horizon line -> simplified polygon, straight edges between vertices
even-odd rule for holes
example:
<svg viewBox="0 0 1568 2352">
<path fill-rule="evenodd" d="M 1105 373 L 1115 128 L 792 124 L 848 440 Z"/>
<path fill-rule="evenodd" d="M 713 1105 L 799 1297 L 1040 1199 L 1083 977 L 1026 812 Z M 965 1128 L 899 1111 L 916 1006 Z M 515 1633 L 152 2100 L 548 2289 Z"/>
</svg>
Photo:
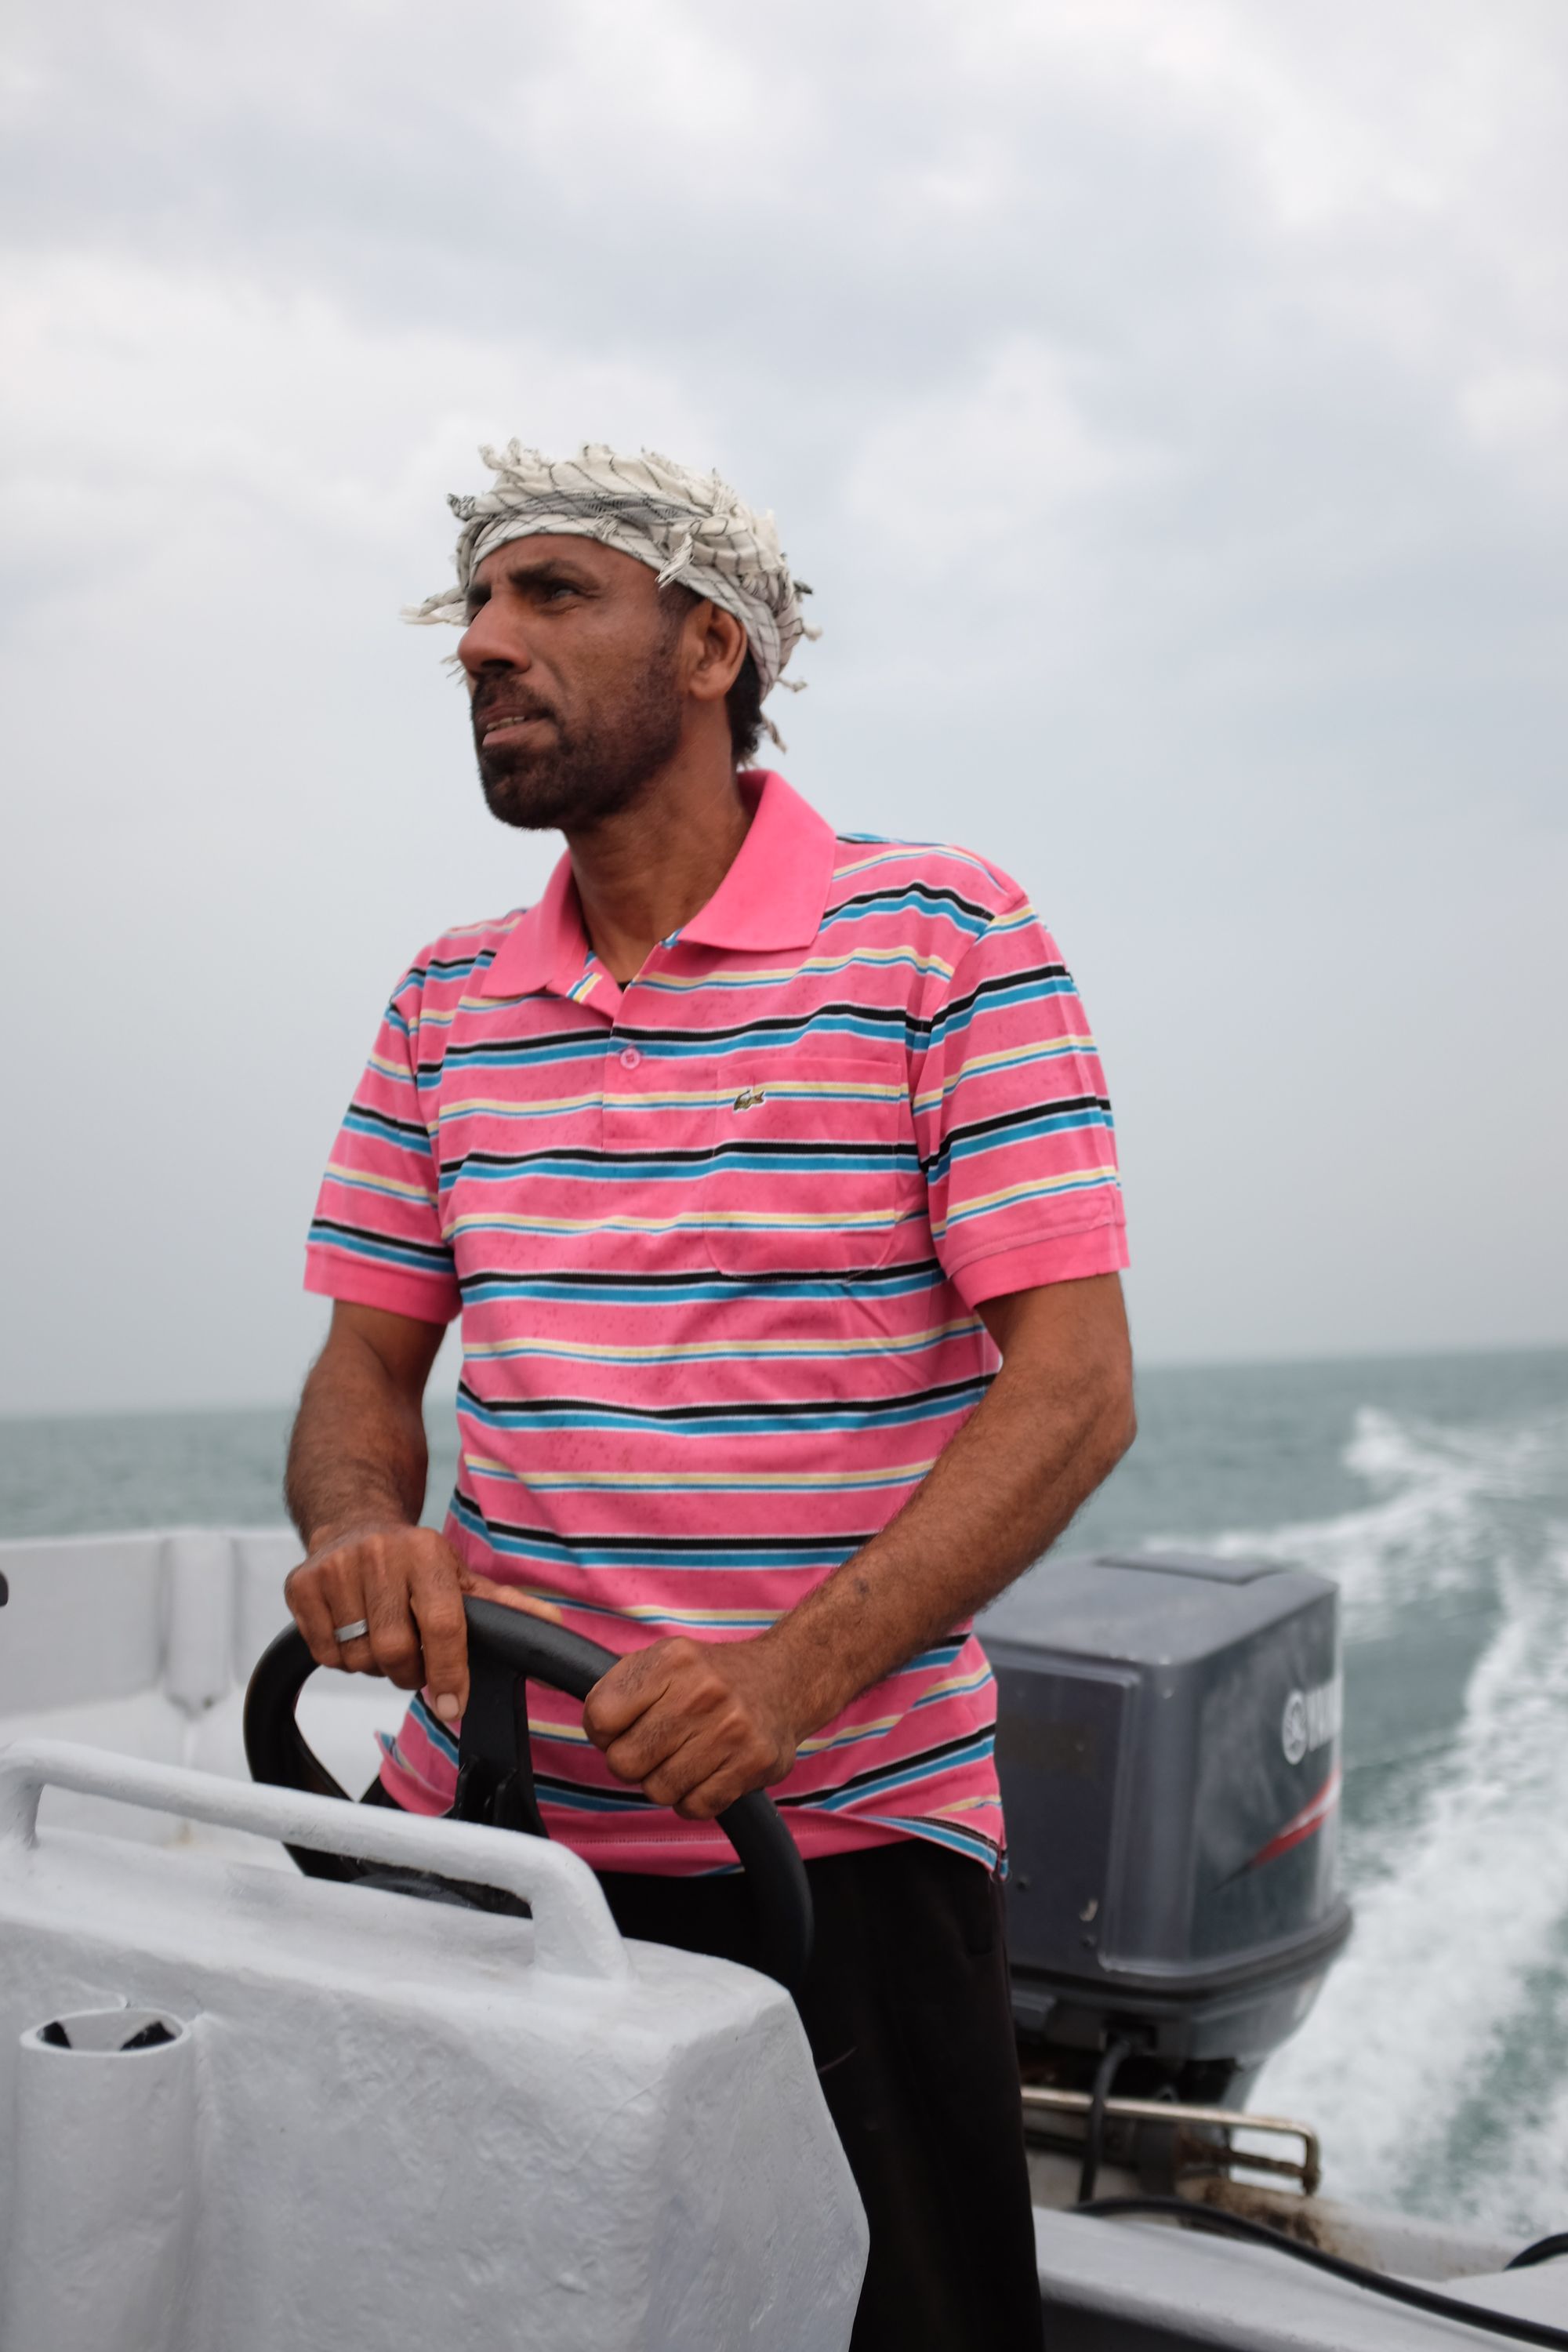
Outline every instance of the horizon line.
<svg viewBox="0 0 1568 2352">
<path fill-rule="evenodd" d="M 1168 1356 L 1135 1357 L 1135 1373 L 1259 1371 L 1540 1355 L 1568 1355 L 1568 1338 L 1552 1340 L 1481 1341 L 1274 1355 L 1267 1353 L 1191 1357 Z M 40 1409 L 0 1407 L 0 1426 L 70 1421 L 148 1420 L 162 1417 L 216 1418 L 241 1413 L 289 1413 L 298 1400 L 272 1397 L 220 1403 L 99 1404 Z M 456 1405 L 456 1385 L 427 1391 L 426 1404 L 440 1408 Z"/>
</svg>

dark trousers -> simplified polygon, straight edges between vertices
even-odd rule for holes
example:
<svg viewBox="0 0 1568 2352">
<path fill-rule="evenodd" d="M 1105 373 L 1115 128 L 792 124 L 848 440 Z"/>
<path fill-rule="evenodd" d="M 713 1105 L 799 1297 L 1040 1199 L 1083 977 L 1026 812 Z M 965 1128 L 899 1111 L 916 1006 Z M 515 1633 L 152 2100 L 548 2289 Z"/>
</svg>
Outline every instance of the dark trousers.
<svg viewBox="0 0 1568 2352">
<path fill-rule="evenodd" d="M 826 2098 L 869 2218 L 870 2256 L 851 2345 L 859 2352 L 1039 2352 L 1043 2337 L 1004 1940 L 1001 1890 L 982 1865 L 922 1840 L 910 1839 L 807 1864 L 816 1910 L 816 1950 L 799 2006 Z M 609 1905 L 624 1934 L 755 1965 L 757 1954 L 743 1877 L 671 1878 L 617 1873 L 601 1874 Z"/>
</svg>

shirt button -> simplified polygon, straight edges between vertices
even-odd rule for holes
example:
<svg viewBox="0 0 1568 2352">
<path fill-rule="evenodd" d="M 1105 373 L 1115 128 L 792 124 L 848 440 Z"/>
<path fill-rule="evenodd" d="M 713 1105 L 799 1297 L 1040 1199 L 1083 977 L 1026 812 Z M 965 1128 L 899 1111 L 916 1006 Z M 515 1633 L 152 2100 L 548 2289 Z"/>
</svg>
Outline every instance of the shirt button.
<svg viewBox="0 0 1568 2352">
<path fill-rule="evenodd" d="M 639 1050 L 631 1045 L 622 1051 L 619 1057 L 621 1066 L 628 1070 L 637 1068 L 640 1064 L 642 1057 Z"/>
</svg>

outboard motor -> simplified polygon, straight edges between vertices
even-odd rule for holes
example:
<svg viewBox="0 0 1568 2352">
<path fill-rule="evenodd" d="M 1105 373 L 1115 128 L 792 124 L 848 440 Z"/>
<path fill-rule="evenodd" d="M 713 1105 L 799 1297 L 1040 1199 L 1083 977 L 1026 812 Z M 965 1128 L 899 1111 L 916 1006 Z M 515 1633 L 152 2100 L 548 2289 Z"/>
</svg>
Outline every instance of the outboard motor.
<svg viewBox="0 0 1568 2352">
<path fill-rule="evenodd" d="M 1324 1579 L 1265 1561 L 1159 1552 L 1047 1559 L 984 1612 L 977 1627 L 999 1683 L 998 1763 L 1009 1842 L 1008 1927 L 1015 2018 L 1026 2084 L 1053 2086 L 1060 2115 L 1026 2092 L 1032 2137 L 1084 2158 L 1090 2185 L 1107 2113 L 1148 2101 L 1238 2105 L 1266 2057 L 1304 2021 L 1352 1924 L 1336 1874 L 1341 1698 L 1337 1589 Z M 1124 2117 L 1103 2148 L 1149 2187 L 1169 2186 L 1175 2138 L 1170 2130 L 1131 2128 Z"/>
</svg>

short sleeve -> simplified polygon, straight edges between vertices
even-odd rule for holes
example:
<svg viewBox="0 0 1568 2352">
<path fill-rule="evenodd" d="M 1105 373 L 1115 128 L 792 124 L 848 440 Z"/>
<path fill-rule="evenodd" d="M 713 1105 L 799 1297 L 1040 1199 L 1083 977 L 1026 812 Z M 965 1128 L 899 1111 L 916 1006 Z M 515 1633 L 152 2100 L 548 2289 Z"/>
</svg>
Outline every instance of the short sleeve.
<svg viewBox="0 0 1568 2352">
<path fill-rule="evenodd" d="M 440 1228 L 437 1159 L 421 1106 L 416 1073 L 424 968 L 416 963 L 395 991 L 323 1178 L 307 1246 L 306 1289 L 335 1298 L 443 1325 L 454 1318 L 461 1304 L 452 1255 Z"/>
<path fill-rule="evenodd" d="M 1117 1271 L 1127 1264 L 1123 1211 L 1111 1118 L 1103 1074 L 1079 994 L 1054 940 L 1021 896 L 994 916 L 928 1001 L 929 1041 L 912 1075 L 916 1131 L 928 1184 L 930 1218 L 938 1257 L 967 1305 L 1058 1281 Z"/>
</svg>

